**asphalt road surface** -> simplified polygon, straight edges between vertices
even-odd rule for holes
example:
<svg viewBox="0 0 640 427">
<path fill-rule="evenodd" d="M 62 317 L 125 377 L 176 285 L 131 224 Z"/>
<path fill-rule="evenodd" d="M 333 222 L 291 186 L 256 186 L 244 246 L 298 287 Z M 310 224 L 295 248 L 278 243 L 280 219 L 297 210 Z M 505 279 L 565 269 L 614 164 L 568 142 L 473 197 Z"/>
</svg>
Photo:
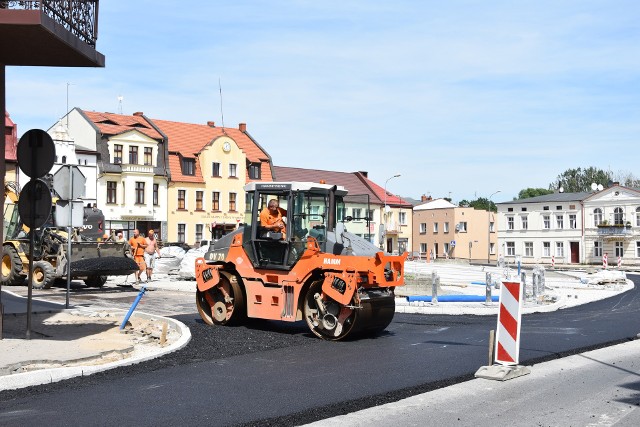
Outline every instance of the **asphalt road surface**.
<svg viewBox="0 0 640 427">
<path fill-rule="evenodd" d="M 496 328 L 496 316 L 397 315 L 385 333 L 377 337 L 335 343 L 322 341 L 313 337 L 303 324 L 254 321 L 240 327 L 208 327 L 194 313 L 175 316 L 192 328 L 192 342 L 182 350 L 150 362 L 49 385 L 0 393 L 0 425 L 103 425 L 124 424 L 147 425 L 188 425 L 203 423 L 210 425 L 297 425 L 397 400 L 472 378 L 475 371 L 487 363 L 489 330 Z M 526 315 L 523 319 L 520 358 L 521 364 L 532 364 L 635 338 L 640 330 L 640 296 L 638 276 L 630 276 L 636 283 L 635 289 L 609 299 L 551 313 Z"/>
</svg>

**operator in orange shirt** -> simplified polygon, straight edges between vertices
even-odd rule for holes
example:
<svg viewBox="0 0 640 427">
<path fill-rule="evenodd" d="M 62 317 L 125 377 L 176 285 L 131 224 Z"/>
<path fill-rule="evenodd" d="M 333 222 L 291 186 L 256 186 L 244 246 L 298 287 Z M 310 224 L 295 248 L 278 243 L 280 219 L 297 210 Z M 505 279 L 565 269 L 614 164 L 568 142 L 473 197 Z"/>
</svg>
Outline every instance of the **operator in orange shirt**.
<svg viewBox="0 0 640 427">
<path fill-rule="evenodd" d="M 286 238 L 286 228 L 283 219 L 287 216 L 287 211 L 279 206 L 278 199 L 270 199 L 267 206 L 260 214 L 260 225 L 269 231 L 280 232 L 283 234 L 283 238 Z"/>
<path fill-rule="evenodd" d="M 134 260 L 137 264 L 139 268 L 135 273 L 136 281 L 137 286 L 140 282 L 140 276 L 141 272 L 146 270 L 146 264 L 144 258 L 145 248 L 147 247 L 147 243 L 145 237 L 141 236 L 138 229 L 133 229 L 133 235 L 128 242 L 131 247 L 132 252 Z"/>
</svg>

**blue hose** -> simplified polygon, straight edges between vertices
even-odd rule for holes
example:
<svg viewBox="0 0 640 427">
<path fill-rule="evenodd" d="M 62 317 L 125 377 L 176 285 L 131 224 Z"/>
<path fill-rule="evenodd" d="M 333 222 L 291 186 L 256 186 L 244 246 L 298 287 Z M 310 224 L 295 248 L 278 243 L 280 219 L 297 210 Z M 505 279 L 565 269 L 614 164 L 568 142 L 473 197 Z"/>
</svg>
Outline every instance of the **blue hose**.
<svg viewBox="0 0 640 427">
<path fill-rule="evenodd" d="M 146 291 L 146 287 L 144 286 L 143 285 L 137 297 L 133 303 L 120 326 L 120 330 L 124 329 L 130 317 L 140 301 Z"/>
<path fill-rule="evenodd" d="M 475 295 L 443 295 L 437 297 L 438 302 L 486 302 L 486 296 Z M 408 302 L 416 302 L 420 301 L 427 302 L 432 302 L 432 296 L 407 296 L 406 298 Z M 491 297 L 491 302 L 498 302 L 500 297 L 496 295 Z"/>
</svg>

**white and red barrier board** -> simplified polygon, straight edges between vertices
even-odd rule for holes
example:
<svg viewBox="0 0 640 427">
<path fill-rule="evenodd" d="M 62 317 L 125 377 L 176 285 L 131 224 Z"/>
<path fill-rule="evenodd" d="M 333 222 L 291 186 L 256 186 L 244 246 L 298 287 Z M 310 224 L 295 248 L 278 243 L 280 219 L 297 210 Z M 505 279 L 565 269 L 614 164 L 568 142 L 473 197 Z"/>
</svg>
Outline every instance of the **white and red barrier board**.
<svg viewBox="0 0 640 427">
<path fill-rule="evenodd" d="M 496 337 L 495 362 L 505 365 L 517 365 L 519 358 L 520 336 L 521 316 L 523 287 L 520 282 L 503 282 L 500 293 L 500 304 Z"/>
</svg>

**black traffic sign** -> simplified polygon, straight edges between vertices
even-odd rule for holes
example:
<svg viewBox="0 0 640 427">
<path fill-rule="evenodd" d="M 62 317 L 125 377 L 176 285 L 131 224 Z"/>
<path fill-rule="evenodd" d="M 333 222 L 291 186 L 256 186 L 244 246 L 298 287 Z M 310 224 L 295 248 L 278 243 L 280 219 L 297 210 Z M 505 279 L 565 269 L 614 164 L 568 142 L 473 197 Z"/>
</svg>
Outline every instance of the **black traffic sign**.
<svg viewBox="0 0 640 427">
<path fill-rule="evenodd" d="M 50 190 L 46 183 L 40 179 L 31 179 L 24 187 L 20 193 L 18 204 L 18 209 L 22 222 L 29 228 L 34 229 L 42 226 L 47 220 L 51 212 L 52 204 L 52 199 Z"/>
<path fill-rule="evenodd" d="M 55 154 L 55 145 L 50 135 L 43 130 L 39 129 L 31 129 L 24 134 L 20 139 L 17 148 L 17 158 L 20 169 L 28 176 L 32 178 L 40 178 L 49 172 L 54 164 Z"/>
</svg>

